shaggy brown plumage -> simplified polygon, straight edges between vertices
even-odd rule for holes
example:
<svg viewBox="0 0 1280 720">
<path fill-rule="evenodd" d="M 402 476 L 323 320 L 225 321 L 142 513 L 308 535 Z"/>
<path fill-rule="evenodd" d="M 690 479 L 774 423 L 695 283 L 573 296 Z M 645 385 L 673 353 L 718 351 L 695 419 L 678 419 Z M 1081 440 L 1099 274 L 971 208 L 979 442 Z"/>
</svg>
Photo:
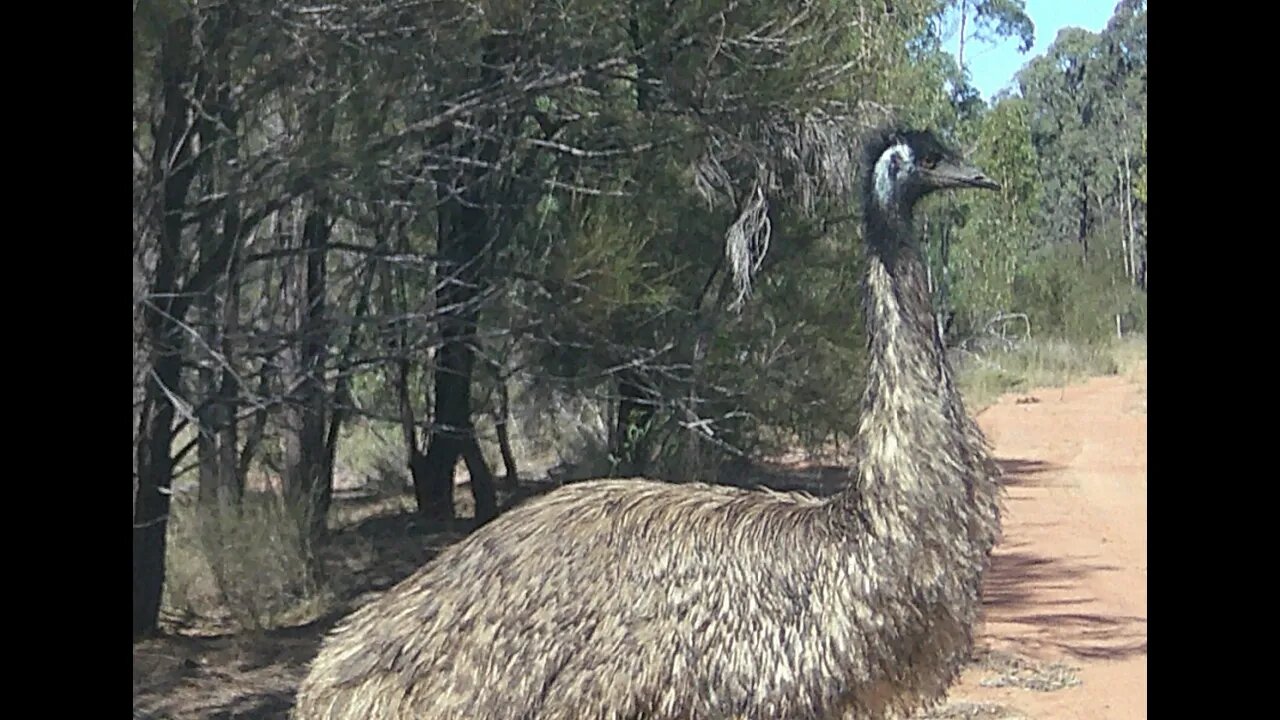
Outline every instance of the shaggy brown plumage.
<svg viewBox="0 0 1280 720">
<path fill-rule="evenodd" d="M 637 479 L 572 484 L 507 513 L 452 547 L 410 578 L 350 616 L 328 637 L 300 690 L 294 716 L 300 720 L 414 719 L 451 720 L 545 719 L 876 718 L 925 706 L 942 697 L 970 652 L 983 572 L 1000 529 L 997 474 L 977 426 L 966 416 L 935 329 L 919 249 L 910 233 L 910 211 L 922 194 L 947 187 L 995 187 L 926 133 L 886 133 L 867 145 L 865 223 L 868 262 L 864 307 L 870 339 L 870 373 L 856 443 L 859 460 L 847 488 L 831 498 L 693 484 L 674 485 Z"/>
</svg>

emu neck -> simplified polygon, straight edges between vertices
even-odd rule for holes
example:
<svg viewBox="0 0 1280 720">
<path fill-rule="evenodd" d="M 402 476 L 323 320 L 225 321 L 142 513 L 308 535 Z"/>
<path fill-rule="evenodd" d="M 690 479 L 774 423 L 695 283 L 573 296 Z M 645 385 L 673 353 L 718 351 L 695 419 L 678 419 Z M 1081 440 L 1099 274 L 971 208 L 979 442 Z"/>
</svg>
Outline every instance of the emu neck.
<svg viewBox="0 0 1280 720">
<path fill-rule="evenodd" d="M 963 441 L 949 420 L 952 389 L 951 371 L 935 326 L 924 263 L 912 234 L 910 208 L 885 209 L 874 206 L 868 208 L 864 236 L 868 253 L 864 293 L 864 312 L 869 340 L 869 371 L 855 443 L 859 459 L 856 480 L 845 494 L 844 506 L 853 501 L 862 516 L 875 520 L 885 513 L 897 513 L 902 521 L 911 522 L 900 513 L 919 510 L 956 492 L 965 493 L 963 474 Z"/>
</svg>

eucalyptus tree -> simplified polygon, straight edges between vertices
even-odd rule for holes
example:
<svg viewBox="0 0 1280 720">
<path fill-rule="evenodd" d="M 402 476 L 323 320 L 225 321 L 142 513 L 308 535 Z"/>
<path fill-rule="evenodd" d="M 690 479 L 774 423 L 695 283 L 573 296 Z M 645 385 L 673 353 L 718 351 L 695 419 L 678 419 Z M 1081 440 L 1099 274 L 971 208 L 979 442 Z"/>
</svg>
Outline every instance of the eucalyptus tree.
<svg viewBox="0 0 1280 720">
<path fill-rule="evenodd" d="M 1029 256 L 1035 240 L 1035 226 L 1040 190 L 1036 156 L 1031 137 L 1029 103 L 1021 98 L 1003 95 L 977 122 L 974 159 L 994 177 L 1000 178 L 1001 189 L 987 197 L 972 199 L 967 223 L 957 231 L 957 241 L 952 249 L 957 335 L 966 336 L 987 329 L 990 324 L 1003 322 L 1005 315 L 1017 311 L 1012 294 L 1015 279 Z"/>
<path fill-rule="evenodd" d="M 1031 103 L 1033 137 L 1039 159 L 1044 190 L 1042 232 L 1051 239 L 1069 238 L 1080 244 L 1086 257 L 1098 250 L 1109 253 L 1110 245 L 1095 249 L 1089 245 L 1105 222 L 1124 229 L 1116 233 L 1117 259 L 1122 257 L 1126 275 L 1138 285 L 1141 273 L 1135 270 L 1141 262 L 1137 229 L 1142 223 L 1135 211 L 1141 211 L 1133 194 L 1141 158 L 1140 147 L 1146 112 L 1146 3 L 1128 0 L 1117 5 L 1116 14 L 1100 34 L 1073 27 L 1062 30 L 1045 55 L 1028 64 L 1018 75 L 1022 95 Z"/>
</svg>

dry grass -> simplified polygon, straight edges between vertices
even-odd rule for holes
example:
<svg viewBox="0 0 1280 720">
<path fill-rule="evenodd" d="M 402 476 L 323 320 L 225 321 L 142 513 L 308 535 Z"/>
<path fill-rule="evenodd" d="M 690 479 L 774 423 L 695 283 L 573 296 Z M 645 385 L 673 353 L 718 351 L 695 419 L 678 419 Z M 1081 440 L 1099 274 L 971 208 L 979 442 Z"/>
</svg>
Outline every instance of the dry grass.
<svg viewBox="0 0 1280 720">
<path fill-rule="evenodd" d="M 1138 395 L 1130 411 L 1146 415 L 1147 410 L 1147 345 L 1145 336 L 1130 338 L 1116 348 L 1116 357 L 1122 375 L 1135 384 L 1138 388 Z"/>
<path fill-rule="evenodd" d="M 1050 692 L 1076 686 L 1082 683 L 1076 673 L 1078 669 L 1059 662 L 1039 662 L 1009 653 L 992 651 L 983 651 L 975 655 L 975 665 L 990 674 L 979 683 L 986 687 L 1012 687 L 1043 692 Z"/>
<path fill-rule="evenodd" d="M 972 668 L 985 675 L 979 683 L 985 687 L 1015 688 L 1037 692 L 1052 692 L 1080 685 L 1081 681 L 1076 674 L 1077 669 L 1058 662 L 1042 662 L 1005 652 L 982 649 L 975 652 L 972 662 Z M 1023 710 L 1003 704 L 982 702 L 955 701 L 914 716 L 912 720 L 1032 720 Z"/>
<path fill-rule="evenodd" d="M 310 548 L 290 507 L 273 491 L 272 472 L 259 468 L 251 475 L 251 486 L 242 507 L 212 515 L 197 506 L 193 479 L 176 484 L 167 544 L 167 567 L 161 620 L 164 631 L 208 635 L 288 627 L 308 623 L 333 611 L 345 595 L 362 592 L 362 573 L 378 573 L 371 564 L 387 560 L 362 529 L 394 517 L 411 526 L 414 506 L 402 437 L 395 423 L 360 420 L 350 424 L 341 435 L 334 475 L 335 497 L 327 523 L 334 535 L 319 549 Z M 556 395 L 525 398 L 526 390 L 520 389 L 509 429 L 525 482 L 520 495 L 544 490 L 550 475 L 556 483 L 605 474 L 610 470 L 604 440 L 607 425 L 597 403 Z M 481 418 L 482 442 L 488 458 L 500 458 L 489 418 Z M 458 518 L 473 517 L 474 499 L 464 486 L 455 491 Z M 459 463 L 456 478 L 460 484 L 470 481 L 464 466 Z M 505 484 L 500 483 L 500 502 L 511 503 Z"/>
<path fill-rule="evenodd" d="M 913 720 L 1030 720 L 1029 716 L 1017 709 L 1006 705 L 991 703 L 956 702 L 945 705 L 914 717 Z"/>
<path fill-rule="evenodd" d="M 1123 374 L 1136 379 L 1140 375 L 1145 397 L 1146 338 L 1142 336 L 1135 336 L 1101 345 L 1081 345 L 1062 340 L 1047 340 L 1033 339 L 1018 344 L 1009 349 L 980 353 L 958 352 L 954 358 L 957 374 L 957 382 L 970 412 L 976 412 L 997 400 L 1001 395 L 1037 387 L 1059 387 L 1095 376 Z"/>
<path fill-rule="evenodd" d="M 428 524 L 409 512 L 411 497 L 345 493 L 335 498 L 330 536 L 312 560 L 323 582 L 308 586 L 300 582 L 301 557 L 288 541 L 291 519 L 275 517 L 277 501 L 254 497 L 249 510 L 215 536 L 229 539 L 215 545 L 202 538 L 187 499 L 176 505 L 166 595 L 167 635 L 134 643 L 134 708 L 156 718 L 286 718 L 294 693 L 325 632 L 340 618 L 402 580 L 464 534 L 467 522 Z M 217 582 L 210 569 L 215 566 L 245 575 L 230 575 L 226 583 Z M 171 617 L 179 608 L 186 611 L 181 618 Z"/>
<path fill-rule="evenodd" d="M 1135 381 L 1140 381 L 1145 385 L 1146 373 L 1147 347 L 1147 340 L 1145 336 L 1132 336 L 1116 343 L 1112 348 L 1112 353 L 1122 374 Z"/>
<path fill-rule="evenodd" d="M 318 579 L 314 557 L 299 529 L 300 524 L 282 499 L 270 492 L 249 492 L 240 507 L 214 512 L 198 508 L 195 496 L 183 493 L 175 496 L 170 517 L 162 617 L 168 631 L 212 634 L 295 625 L 312 621 L 330 607 L 331 599 Z"/>
</svg>

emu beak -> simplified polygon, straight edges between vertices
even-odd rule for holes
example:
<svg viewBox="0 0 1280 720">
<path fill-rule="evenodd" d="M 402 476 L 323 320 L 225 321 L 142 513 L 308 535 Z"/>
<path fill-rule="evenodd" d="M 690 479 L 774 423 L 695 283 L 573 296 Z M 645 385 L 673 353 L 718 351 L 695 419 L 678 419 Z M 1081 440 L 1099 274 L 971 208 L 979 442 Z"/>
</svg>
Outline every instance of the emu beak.
<svg viewBox="0 0 1280 720">
<path fill-rule="evenodd" d="M 945 161 L 938 164 L 930 173 L 932 181 L 942 188 L 978 188 L 1000 190 L 1000 185 L 986 175 L 976 167 L 961 161 Z"/>
</svg>

